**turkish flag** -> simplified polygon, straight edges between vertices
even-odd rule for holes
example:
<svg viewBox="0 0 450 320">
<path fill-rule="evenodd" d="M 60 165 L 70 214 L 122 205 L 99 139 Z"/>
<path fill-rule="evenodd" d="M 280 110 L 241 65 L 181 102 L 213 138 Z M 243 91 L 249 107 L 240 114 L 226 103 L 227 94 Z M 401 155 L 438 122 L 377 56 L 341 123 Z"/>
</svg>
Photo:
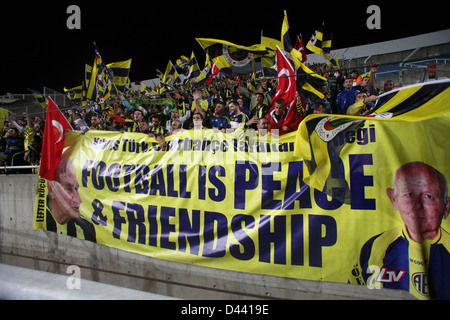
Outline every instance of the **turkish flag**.
<svg viewBox="0 0 450 320">
<path fill-rule="evenodd" d="M 211 69 L 211 75 L 208 80 L 207 79 L 206 85 L 210 85 L 210 84 L 212 81 L 214 76 L 218 75 L 220 71 L 220 70 L 216 65 L 214 62 Z"/>
<path fill-rule="evenodd" d="M 275 104 L 276 100 L 281 98 L 285 101 L 285 105 L 287 112 L 286 118 L 283 125 L 291 128 L 296 131 L 301 120 L 301 118 L 297 111 L 296 106 L 297 99 L 296 94 L 297 90 L 296 79 L 296 74 L 295 70 L 292 65 L 279 47 L 277 47 L 277 68 L 278 84 L 276 93 L 272 101 L 272 106 L 271 110 L 273 109 Z"/>
<path fill-rule="evenodd" d="M 70 124 L 61 112 L 57 105 L 49 97 L 46 115 L 46 119 L 40 165 L 39 176 L 50 181 L 54 181 L 55 171 L 56 167 L 60 160 L 61 159 L 65 141 L 64 136 L 64 130 L 73 130 Z"/>
<path fill-rule="evenodd" d="M 302 62 L 306 62 L 307 61 L 307 57 L 306 50 L 303 40 L 302 35 L 298 36 L 297 35 L 297 39 L 296 44 L 294 48 L 298 50 L 302 55 Z"/>
<path fill-rule="evenodd" d="M 278 46 L 277 48 L 277 72 L 278 82 L 276 94 L 272 100 L 272 110 L 274 107 L 275 101 L 280 98 L 284 100 L 287 109 L 291 104 L 295 105 L 296 99 L 296 89 L 297 91 L 296 82 L 296 74 L 295 70 L 287 58 Z"/>
</svg>

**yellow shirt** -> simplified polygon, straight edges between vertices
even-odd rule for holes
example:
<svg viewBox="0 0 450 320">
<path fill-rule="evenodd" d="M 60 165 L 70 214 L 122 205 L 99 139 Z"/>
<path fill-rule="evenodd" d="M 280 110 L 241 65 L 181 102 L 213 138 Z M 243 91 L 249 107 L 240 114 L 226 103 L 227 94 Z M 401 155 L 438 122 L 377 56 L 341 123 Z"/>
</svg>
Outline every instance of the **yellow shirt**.
<svg viewBox="0 0 450 320">
<path fill-rule="evenodd" d="M 209 105 L 207 100 L 203 99 L 201 100 L 200 101 L 200 106 L 202 111 L 206 113 L 208 112 Z M 196 107 L 196 103 L 194 100 L 191 105 L 191 111 L 193 114 L 197 112 Z"/>
</svg>

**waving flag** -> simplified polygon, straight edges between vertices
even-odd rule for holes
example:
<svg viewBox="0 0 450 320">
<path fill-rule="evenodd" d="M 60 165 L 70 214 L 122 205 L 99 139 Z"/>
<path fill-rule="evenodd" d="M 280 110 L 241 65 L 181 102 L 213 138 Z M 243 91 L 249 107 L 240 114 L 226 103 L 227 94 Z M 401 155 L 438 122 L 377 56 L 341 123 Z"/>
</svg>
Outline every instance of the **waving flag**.
<svg viewBox="0 0 450 320">
<path fill-rule="evenodd" d="M 300 34 L 301 35 L 297 36 L 296 44 L 294 48 L 299 51 L 302 55 L 302 62 L 306 62 L 307 60 L 306 48 L 304 44 L 302 35 Z"/>
<path fill-rule="evenodd" d="M 113 81 L 118 91 L 125 92 L 126 87 L 129 80 L 129 76 L 131 67 L 132 59 L 130 59 L 125 61 L 115 62 L 108 64 L 107 67 L 112 73 L 113 77 Z"/>
<path fill-rule="evenodd" d="M 324 99 L 324 95 L 321 91 L 324 84 L 325 84 L 326 78 L 323 77 L 314 72 L 301 62 L 298 62 L 297 75 L 297 85 L 299 89 L 299 93 L 301 97 L 304 101 L 309 101 L 316 96 L 320 98 L 320 99 Z"/>
<path fill-rule="evenodd" d="M 192 79 L 197 78 L 200 74 L 200 68 L 199 68 L 197 60 L 193 51 L 192 51 L 190 60 L 188 65 L 189 69 L 188 73 L 186 77 L 188 79 Z"/>
<path fill-rule="evenodd" d="M 39 103 L 40 103 L 43 108 L 45 109 L 47 108 L 48 100 L 49 99 L 45 98 L 43 94 L 39 92 L 29 89 L 28 89 Z"/>
<path fill-rule="evenodd" d="M 323 57 L 327 60 L 331 59 L 330 58 L 331 46 L 332 42 L 332 38 L 333 34 L 331 34 L 325 37 L 324 35 L 324 38 L 322 42 L 322 49 Z"/>
<path fill-rule="evenodd" d="M 284 13 L 284 17 L 282 26 L 281 37 L 281 41 L 283 44 L 284 48 L 287 52 L 291 52 L 291 51 L 293 48 L 290 37 L 289 26 L 287 15 L 287 14 L 286 10 Z"/>
<path fill-rule="evenodd" d="M 212 81 L 214 76 L 218 75 L 220 72 L 220 70 L 214 62 L 211 69 L 210 75 L 207 81 L 206 80 L 206 85 L 208 86 L 210 85 Z"/>
<path fill-rule="evenodd" d="M 54 181 L 55 169 L 61 158 L 64 147 L 64 130 L 74 130 L 51 98 L 48 98 L 48 105 L 46 113 L 46 122 L 43 141 L 41 160 L 40 165 L 39 176 L 50 181 Z"/>
<path fill-rule="evenodd" d="M 95 57 L 93 66 L 90 74 L 90 78 L 89 83 L 87 89 L 86 97 L 88 101 L 103 103 L 110 97 L 113 79 L 109 70 L 105 64 L 95 43 L 94 42 L 95 50 Z"/>
<path fill-rule="evenodd" d="M 289 31 L 289 27 L 287 15 L 285 10 L 281 34 L 281 42 L 285 51 L 289 53 L 294 63 L 295 68 L 297 71 L 297 86 L 298 86 L 300 95 L 304 101 L 309 101 L 309 98 L 312 94 L 322 99 L 324 98 L 323 94 L 320 92 L 323 84 L 326 79 L 317 74 L 311 70 L 305 65 L 304 66 L 303 61 L 306 61 L 306 54 L 304 48 L 302 54 L 297 48 L 298 46 L 301 50 L 302 45 L 299 43 L 293 48 L 290 38 Z"/>
<path fill-rule="evenodd" d="M 348 158 L 351 147 L 357 139 L 363 140 L 363 134 L 366 140 L 374 132 L 376 127 L 393 133 L 392 139 L 397 139 L 401 144 L 401 139 L 408 139 L 409 132 L 397 132 L 395 128 L 398 122 L 418 122 L 444 116 L 450 116 L 450 79 L 419 84 L 388 92 L 380 97 L 371 113 L 367 116 L 323 115 L 310 115 L 301 123 L 297 132 L 295 154 L 304 160 L 307 168 L 304 172 L 304 180 L 306 184 L 344 203 L 352 203 L 349 184 L 342 170 L 342 165 Z M 442 132 L 449 132 L 450 126 L 442 127 Z M 374 133 L 370 138 L 376 140 Z M 440 124 L 449 122 L 440 120 Z M 411 130 L 415 130 L 412 125 Z"/>
<path fill-rule="evenodd" d="M 165 73 L 162 81 L 163 83 L 171 86 L 177 82 L 181 81 L 178 73 L 170 60 L 169 61 L 167 65 Z"/>
<path fill-rule="evenodd" d="M 277 99 L 283 99 L 287 107 L 290 107 L 291 105 L 295 105 L 296 99 L 296 91 L 297 87 L 296 85 L 295 70 L 290 63 L 285 55 L 279 47 L 277 47 L 277 72 L 278 82 L 276 94 L 272 100 L 272 109 L 274 106 L 274 104 Z"/>
<path fill-rule="evenodd" d="M 83 85 L 79 85 L 79 86 L 67 89 L 68 88 L 64 87 L 64 91 L 69 99 L 75 102 L 76 104 L 81 105 L 83 100 Z"/>
<path fill-rule="evenodd" d="M 313 34 L 309 42 L 307 43 L 306 48 L 311 51 L 319 55 L 322 55 L 322 47 L 323 33 L 322 29 L 318 29 L 320 30 L 316 30 L 314 36 Z"/>
<path fill-rule="evenodd" d="M 172 86 L 181 81 L 178 73 L 170 60 L 169 60 L 163 77 L 159 84 L 160 86 L 160 93 L 162 93 L 166 91 L 167 90 L 171 90 Z"/>
<path fill-rule="evenodd" d="M 242 46 L 227 41 L 215 39 L 197 38 L 198 42 L 210 57 L 213 63 L 225 74 L 232 77 L 239 75 L 247 75 L 252 73 L 253 71 L 252 61 L 269 53 L 271 49 L 267 49 L 263 44 L 257 44 L 250 46 Z M 255 70 L 261 70 L 261 61 L 259 65 L 255 66 Z"/>
<path fill-rule="evenodd" d="M 274 107 L 275 101 L 282 98 L 285 102 L 286 107 L 288 111 L 286 118 L 283 124 L 296 130 L 301 120 L 300 116 L 297 111 L 296 106 L 297 99 L 296 94 L 297 89 L 296 80 L 295 76 L 296 72 L 292 65 L 279 47 L 277 47 L 277 72 L 278 82 L 276 94 L 272 100 L 272 110 Z"/>
<path fill-rule="evenodd" d="M 297 69 L 301 67 L 300 66 L 303 60 L 303 56 L 297 49 L 293 47 L 290 36 L 289 25 L 287 16 L 287 12 L 285 10 L 284 14 L 283 25 L 282 23 L 281 39 L 282 45 L 283 43 L 284 50 L 290 54 L 294 62 L 294 64 Z"/>
<path fill-rule="evenodd" d="M 309 42 L 307 43 L 306 48 L 315 53 L 319 55 L 323 55 L 323 57 L 327 60 L 331 59 L 330 58 L 330 54 L 332 41 L 332 34 L 328 35 L 325 36 L 323 30 L 323 25 L 320 29 L 316 30 L 314 36 L 313 34 Z"/>
</svg>

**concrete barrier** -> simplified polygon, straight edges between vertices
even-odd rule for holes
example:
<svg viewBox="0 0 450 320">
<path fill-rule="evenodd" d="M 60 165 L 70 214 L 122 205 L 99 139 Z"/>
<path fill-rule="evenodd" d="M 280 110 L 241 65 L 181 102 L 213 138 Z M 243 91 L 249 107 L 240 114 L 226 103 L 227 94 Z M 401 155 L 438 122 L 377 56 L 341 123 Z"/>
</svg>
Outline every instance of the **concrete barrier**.
<svg viewBox="0 0 450 320">
<path fill-rule="evenodd" d="M 76 272 L 67 276 L 8 265 L 0 264 L 0 300 L 95 300 L 99 299 L 106 300 L 167 300 L 172 298 L 147 292 L 120 287 L 103 283 L 81 279 Z M 72 273 L 73 268 L 69 269 Z"/>
<path fill-rule="evenodd" d="M 43 230 L 32 230 L 32 222 L 34 201 L 37 179 L 37 175 L 0 175 L 0 263 L 13 266 L 63 275 L 66 279 L 71 275 L 69 267 L 74 265 L 79 267 L 82 287 L 84 280 L 91 285 L 90 281 L 125 288 L 147 292 L 159 295 L 184 299 L 394 299 L 413 299 L 406 291 L 382 289 L 371 290 L 364 286 L 318 281 L 303 280 L 222 270 L 166 261 L 135 254 Z M 30 280 L 34 273 L 30 270 Z M 22 288 L 27 285 L 21 281 Z"/>
</svg>

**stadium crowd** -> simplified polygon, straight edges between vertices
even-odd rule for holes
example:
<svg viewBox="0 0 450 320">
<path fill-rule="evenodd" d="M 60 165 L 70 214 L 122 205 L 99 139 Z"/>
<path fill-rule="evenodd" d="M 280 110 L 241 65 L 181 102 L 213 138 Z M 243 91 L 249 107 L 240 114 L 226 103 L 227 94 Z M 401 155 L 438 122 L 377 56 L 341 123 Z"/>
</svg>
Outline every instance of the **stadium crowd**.
<svg viewBox="0 0 450 320">
<path fill-rule="evenodd" d="M 141 132 L 157 139 L 163 150 L 167 147 L 163 138 L 178 131 L 200 128 L 215 128 L 220 131 L 232 133 L 238 128 L 273 133 L 276 128 L 279 135 L 297 130 L 299 123 L 289 127 L 283 125 L 287 112 L 285 102 L 281 99 L 272 102 L 276 92 L 277 79 L 260 79 L 255 82 L 241 78 L 214 80 L 208 87 L 199 87 L 186 90 L 180 85 L 172 88 L 164 93 L 162 97 L 171 99 L 172 105 L 146 104 L 131 103 L 132 98 L 144 96 L 144 92 L 138 92 L 133 96 L 124 96 L 120 91 L 115 98 L 110 99 L 103 105 L 96 105 L 86 108 L 75 105 L 68 108 L 62 108 L 62 112 L 71 124 L 74 130 L 85 132 L 89 130 L 108 130 L 124 132 Z M 322 86 L 323 99 L 315 99 L 306 101 L 297 98 L 297 110 L 300 115 L 300 121 L 311 113 L 361 115 L 371 110 L 379 94 L 392 90 L 394 86 L 393 81 L 386 81 L 382 90 L 374 87 L 374 77 L 377 67 L 372 67 L 368 73 L 360 75 L 356 69 L 349 72 L 345 69 L 337 70 L 330 66 L 316 64 L 310 68 L 327 79 Z M 20 117 L 10 112 L 9 120 L 5 121 L 0 139 L 0 174 L 6 166 L 29 165 L 39 165 L 44 133 L 45 121 L 40 117 L 31 117 L 24 112 Z M 274 109 L 269 112 L 273 103 Z"/>
</svg>

